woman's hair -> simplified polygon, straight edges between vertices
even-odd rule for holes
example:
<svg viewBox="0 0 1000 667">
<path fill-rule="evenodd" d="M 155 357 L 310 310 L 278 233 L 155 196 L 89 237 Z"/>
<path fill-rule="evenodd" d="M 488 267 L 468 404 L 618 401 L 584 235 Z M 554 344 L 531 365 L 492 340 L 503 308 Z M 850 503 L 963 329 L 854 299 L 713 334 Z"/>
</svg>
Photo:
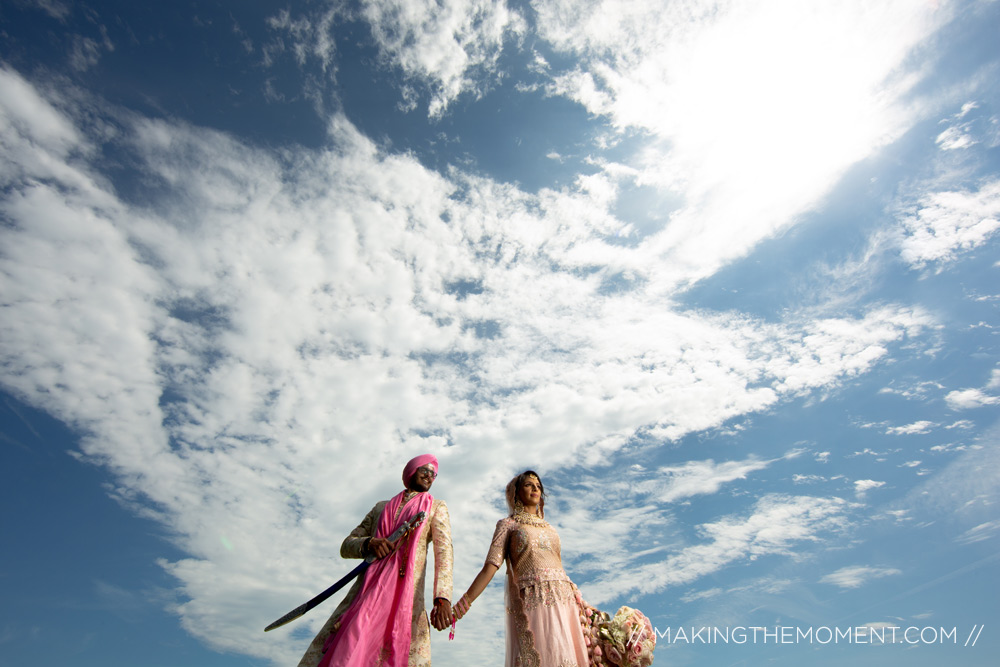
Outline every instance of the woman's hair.
<svg viewBox="0 0 1000 667">
<path fill-rule="evenodd" d="M 517 492 L 526 480 L 530 477 L 534 477 L 537 481 L 541 492 L 539 503 L 539 515 L 544 518 L 544 509 L 545 493 L 543 485 L 539 475 L 534 470 L 526 470 L 512 479 L 508 484 L 506 488 L 506 500 L 511 516 L 515 511 L 515 502 L 517 499 Z"/>
</svg>

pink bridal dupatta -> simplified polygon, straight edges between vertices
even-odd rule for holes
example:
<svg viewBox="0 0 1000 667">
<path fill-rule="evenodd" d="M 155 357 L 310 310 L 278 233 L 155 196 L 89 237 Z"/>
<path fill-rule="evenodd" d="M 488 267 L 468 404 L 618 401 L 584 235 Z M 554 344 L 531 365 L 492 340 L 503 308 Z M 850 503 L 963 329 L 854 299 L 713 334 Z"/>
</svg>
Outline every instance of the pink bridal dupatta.
<svg viewBox="0 0 1000 667">
<path fill-rule="evenodd" d="M 364 581 L 358 594 L 340 620 L 339 628 L 328 637 L 325 654 L 317 667 L 406 667 L 409 661 L 413 601 L 414 569 L 418 541 L 412 533 L 399 548 L 388 557 L 373 562 L 364 573 Z M 430 512 L 434 498 L 427 492 L 418 493 L 398 512 L 403 503 L 405 490 L 387 502 L 378 521 L 375 537 L 386 538 L 400 525 L 421 511 Z"/>
</svg>

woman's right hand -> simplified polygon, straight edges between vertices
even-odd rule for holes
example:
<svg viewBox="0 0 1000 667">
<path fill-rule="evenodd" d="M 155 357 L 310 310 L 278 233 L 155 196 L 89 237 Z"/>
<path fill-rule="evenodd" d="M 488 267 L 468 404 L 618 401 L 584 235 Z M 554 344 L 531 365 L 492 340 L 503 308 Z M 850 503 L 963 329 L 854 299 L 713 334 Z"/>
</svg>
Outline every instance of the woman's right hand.
<svg viewBox="0 0 1000 667">
<path fill-rule="evenodd" d="M 453 605 L 452 610 L 458 620 L 463 617 L 469 610 L 473 601 L 481 594 L 492 579 L 499 567 L 491 563 L 486 563 L 480 572 L 474 580 L 465 594 Z"/>
</svg>

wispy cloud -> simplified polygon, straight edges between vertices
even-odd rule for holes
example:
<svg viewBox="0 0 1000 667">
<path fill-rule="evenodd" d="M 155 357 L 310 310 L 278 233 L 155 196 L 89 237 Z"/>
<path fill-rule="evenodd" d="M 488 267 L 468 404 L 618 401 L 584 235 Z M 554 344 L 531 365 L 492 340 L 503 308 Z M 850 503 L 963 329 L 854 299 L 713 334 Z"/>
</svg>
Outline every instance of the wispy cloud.
<svg viewBox="0 0 1000 667">
<path fill-rule="evenodd" d="M 899 395 L 908 399 L 916 399 L 921 400 L 926 398 L 932 393 L 946 388 L 938 382 L 927 381 L 912 384 L 895 384 L 882 388 L 878 393 Z"/>
<path fill-rule="evenodd" d="M 714 522 L 698 525 L 697 532 L 705 541 L 690 546 L 655 563 L 630 567 L 629 572 L 610 580 L 604 576 L 588 585 L 589 596 L 597 603 L 615 596 L 635 592 L 649 594 L 669 587 L 687 584 L 743 559 L 755 559 L 768 555 L 792 556 L 803 544 L 819 542 L 827 535 L 844 529 L 848 522 L 849 503 L 841 499 L 804 496 L 769 495 L 759 499 L 748 516 L 728 516 Z"/>
<path fill-rule="evenodd" d="M 906 496 L 893 502 L 890 509 L 907 511 L 907 516 L 922 516 L 931 521 L 940 521 L 955 525 L 959 533 L 968 539 L 978 534 L 991 535 L 994 512 L 1000 487 L 1000 467 L 997 463 L 997 449 L 988 444 L 996 441 L 997 431 L 995 425 L 972 444 L 947 448 L 948 452 L 961 452 L 945 468 L 908 492 Z"/>
<path fill-rule="evenodd" d="M 979 524 L 970 528 L 957 538 L 958 543 L 967 544 L 980 542 L 995 538 L 1000 532 L 1000 521 L 995 520 Z"/>
<path fill-rule="evenodd" d="M 505 3 L 490 2 L 486 0 L 448 0 L 441 2 L 430 0 L 382 0 L 365 4 L 361 12 L 371 26 L 376 43 L 386 59 L 403 70 L 407 75 L 425 83 L 432 93 L 427 112 L 432 117 L 439 117 L 445 112 L 449 104 L 464 93 L 479 94 L 482 85 L 497 76 L 497 62 L 506 40 L 514 39 L 525 30 L 525 20 Z"/>
<path fill-rule="evenodd" d="M 479 96 L 502 76 L 498 62 L 506 42 L 518 40 L 526 29 L 525 18 L 506 4 L 481 0 L 447 0 L 440 2 L 429 0 L 380 0 L 363 3 L 359 8 L 350 8 L 339 2 L 326 2 L 318 9 L 295 15 L 285 8 L 268 21 L 274 33 L 285 37 L 274 41 L 264 47 L 267 64 L 272 64 L 279 53 L 290 48 L 300 68 L 315 58 L 324 72 L 335 73 L 338 67 L 333 32 L 334 22 L 338 20 L 358 20 L 367 22 L 382 65 L 387 68 L 398 68 L 405 78 L 400 87 L 400 108 L 409 111 L 416 109 L 418 98 L 425 97 L 428 116 L 439 119 L 452 103 L 462 95 Z M 308 94 L 315 95 L 318 90 L 307 90 Z"/>
<path fill-rule="evenodd" d="M 789 225 L 828 192 L 828 187 L 847 167 L 901 134 L 915 119 L 914 110 L 899 101 L 920 78 L 919 70 L 906 68 L 915 48 L 949 18 L 948 4 L 914 6 L 906 2 L 889 2 L 873 13 L 863 1 L 820 6 L 786 1 L 739 3 L 695 2 L 665 7 L 609 0 L 571 8 L 564 0 L 536 3 L 539 32 L 558 52 L 575 55 L 575 68 L 555 74 L 549 93 L 567 96 L 622 129 L 638 129 L 654 138 L 643 147 L 638 182 L 674 192 L 684 203 L 662 231 L 646 239 L 648 250 L 666 258 L 655 279 L 671 286 L 698 280 Z M 721 232 L 731 240 L 723 247 L 711 241 Z"/>
<path fill-rule="evenodd" d="M 268 19 L 268 26 L 277 33 L 287 35 L 295 60 L 300 66 L 304 66 L 314 59 L 318 62 L 321 71 L 336 74 L 336 45 L 331 34 L 332 25 L 338 14 L 335 8 L 328 8 L 317 18 L 293 17 L 289 9 L 284 9 Z M 276 53 L 285 49 L 284 41 L 276 41 L 266 46 L 264 50 L 268 65 Z"/>
<path fill-rule="evenodd" d="M 944 191 L 923 195 L 914 210 L 906 213 L 901 220 L 905 233 L 901 243 L 901 256 L 907 262 L 918 268 L 932 262 L 946 262 L 954 259 L 958 253 L 980 246 L 1000 228 L 1000 181 L 993 180 L 985 183 L 976 191 Z"/>
<path fill-rule="evenodd" d="M 903 435 L 924 434 L 928 433 L 932 429 L 938 426 L 936 423 L 925 420 L 921 420 L 910 424 L 895 427 L 891 427 L 886 430 L 886 433 L 892 435 Z"/>
<path fill-rule="evenodd" d="M 949 406 L 953 409 L 958 410 L 973 409 L 985 406 L 1000 404 L 1000 397 L 993 396 L 986 393 L 979 389 L 972 388 L 963 390 L 956 390 L 948 393 L 945 398 Z"/>
<path fill-rule="evenodd" d="M 903 574 L 900 569 L 868 566 L 851 566 L 842 568 L 821 578 L 820 582 L 834 585 L 843 588 L 858 588 L 874 579 Z"/>
<path fill-rule="evenodd" d="M 918 46 L 951 18 L 951 2 L 915 5 L 895 0 L 874 12 L 860 0 L 822 7 L 786 0 L 762 0 L 750 3 L 693 2 L 666 8 L 612 0 L 583 4 L 552 0 L 533 3 L 530 18 L 504 3 L 469 0 L 410 2 L 382 0 L 364 4 L 356 17 L 367 22 L 385 66 L 401 71 L 400 108 L 413 109 L 422 93 L 429 94 L 429 116 L 439 118 L 460 95 L 479 96 L 501 76 L 500 57 L 505 47 L 534 38 L 535 81 L 518 82 L 519 89 L 567 97 L 609 122 L 621 136 L 636 129 L 652 137 L 627 163 L 596 159 L 606 169 L 599 177 L 615 187 L 622 184 L 656 187 L 682 203 L 665 224 L 639 238 L 647 258 L 619 257 L 623 270 L 645 269 L 648 279 L 664 293 L 702 279 L 795 222 L 796 218 L 816 205 L 847 168 L 900 135 L 918 119 L 921 108 L 903 100 L 922 77 Z M 273 18 L 274 29 L 288 33 L 298 54 L 316 52 L 316 34 L 329 32 L 318 17 L 291 18 L 286 11 Z M 605 258 L 618 255 L 616 247 L 604 247 Z M 554 68 L 549 60 L 568 61 L 573 65 Z M 627 224 L 618 224 L 617 231 L 635 232 Z M 576 254 L 594 256 L 581 244 Z M 714 242 L 721 233 L 729 239 L 724 245 Z"/>
<path fill-rule="evenodd" d="M 601 238 L 602 215 L 576 216 L 595 195 L 598 213 L 609 202 L 590 190 L 533 195 L 457 172 L 448 178 L 426 170 L 410 157 L 383 153 L 342 117 L 331 125 L 332 150 L 303 151 L 287 162 L 220 133 L 178 124 L 119 115 L 118 147 L 132 154 L 152 197 L 142 209 L 118 198 L 87 157 L 95 150 L 76 126 L 71 107 L 59 108 L 18 74 L 0 71 L 5 186 L 2 273 L 5 312 L 0 341 L 6 388 L 81 430 L 85 454 L 116 472 L 115 497 L 166 524 L 188 557 L 162 566 L 177 578 L 188 601 L 176 606 L 185 626 L 217 647 L 277 655 L 286 650 L 239 629 L 266 624 L 269 609 L 285 607 L 326 579 L 325 555 L 371 503 L 396 489 L 400 462 L 424 449 L 442 456 L 441 494 L 487 504 L 455 519 L 464 553 L 477 553 L 489 537 L 472 528 L 518 462 L 552 467 L 613 457 L 640 429 L 649 437 L 674 439 L 861 373 L 889 354 L 890 346 L 927 325 L 926 314 L 892 306 L 852 318 L 772 324 L 741 317 L 678 311 L 642 289 L 604 294 L 600 274 L 564 269 L 576 242 Z M 768 465 L 753 458 L 735 462 L 697 462 L 668 469 L 656 493 L 671 501 L 709 493 Z M 374 481 L 367 493 L 347 499 L 327 480 L 364 465 Z M 777 550 L 783 542 L 761 527 L 743 538 L 750 550 Z M 759 511 L 788 512 L 804 523 L 837 505 L 785 511 L 774 501 Z M 288 570 L 283 545 L 294 543 L 298 567 Z M 709 534 L 737 530 L 725 523 L 705 525 Z M 355 444 L 380 443 L 377 455 Z M 699 566 L 685 564 L 688 581 Z M 718 562 L 739 558 L 733 549 Z"/>
<path fill-rule="evenodd" d="M 879 481 L 867 479 L 859 480 L 854 481 L 855 493 L 858 498 L 862 498 L 866 495 L 868 491 L 875 489 L 880 488 L 886 484 L 884 481 Z"/>
<path fill-rule="evenodd" d="M 400 71 L 404 107 L 427 95 L 429 116 L 439 120 L 462 95 L 478 96 L 502 76 L 501 53 L 534 29 L 546 53 L 580 56 L 568 71 L 537 58 L 534 72 L 550 95 L 564 95 L 611 122 L 609 134 L 645 133 L 644 150 L 617 163 L 595 155 L 594 170 L 564 189 L 532 192 L 455 167 L 436 173 L 412 156 L 378 147 L 342 114 L 320 109 L 329 123 L 329 142 L 321 148 L 262 149 L 222 132 L 124 112 L 80 91 L 50 89 L 0 67 L 0 215 L 1 355 L 4 388 L 83 433 L 83 454 L 114 472 L 114 497 L 165 525 L 185 557 L 160 563 L 179 583 L 173 608 L 191 633 L 221 650 L 248 652 L 286 663 L 301 642 L 253 632 L 330 581 L 334 547 L 372 503 L 397 491 L 400 464 L 418 451 L 435 451 L 443 463 L 435 493 L 453 503 L 459 583 L 479 568 L 504 485 L 517 466 L 582 470 L 575 486 L 564 482 L 553 508 L 574 573 L 583 573 L 592 602 L 690 584 L 721 569 L 766 556 L 792 558 L 848 528 L 852 504 L 839 498 L 767 494 L 696 527 L 693 542 L 668 507 L 737 489 L 780 460 L 744 454 L 653 466 L 612 480 L 593 473 L 621 463 L 642 442 L 672 443 L 816 392 L 829 392 L 891 360 L 901 345 L 918 345 L 937 320 L 922 306 L 884 302 L 819 316 L 788 311 L 771 318 L 684 308 L 675 301 L 679 291 L 745 254 L 817 204 L 843 171 L 910 127 L 918 116 L 900 101 L 920 75 L 905 68 L 912 51 L 948 14 L 897 2 L 870 13 L 860 1 L 821 10 L 802 2 L 672 4 L 666 9 L 634 3 L 534 3 L 532 22 L 500 2 L 369 2 L 350 18 L 368 21 L 384 66 Z M 265 61 L 283 52 L 334 81 L 338 51 L 330 30 L 343 8 L 336 2 L 307 15 L 279 11 L 267 25 L 276 41 L 262 47 Z M 616 213 L 621 193 L 628 186 L 656 187 L 682 202 L 670 218 L 640 234 Z M 922 199 L 913 223 L 936 239 L 936 262 L 969 245 L 971 226 L 937 211 L 954 200 Z M 110 148 L 126 157 L 145 194 L 140 203 L 120 195 L 103 159 Z M 959 202 L 993 210 L 995 182 Z M 340 482 L 362 468 L 370 485 L 346 497 Z M 109 42 L 79 48 L 79 68 L 92 67 Z M 631 500 L 612 517 L 602 516 L 610 489 Z M 97 591 L 107 602 L 135 602 L 109 583 Z M 920 420 L 889 432 L 918 433 L 936 424 Z M 885 482 L 857 480 L 858 498 Z M 796 473 L 795 484 L 839 478 Z M 481 603 L 502 616 L 496 590 Z M 89 134 L 98 115 L 103 135 Z M 906 395 L 923 398 L 927 384 Z"/>
<path fill-rule="evenodd" d="M 71 14 L 72 10 L 70 5 L 60 0 L 28 0 L 27 4 L 32 5 L 43 11 L 56 19 L 63 20 Z"/>
<path fill-rule="evenodd" d="M 953 150 L 967 148 L 978 142 L 970 131 L 972 123 L 968 122 L 962 122 L 968 114 L 979 106 L 976 102 L 967 102 L 952 118 L 941 122 L 949 125 L 938 136 L 936 141 L 943 150 Z"/>
<path fill-rule="evenodd" d="M 661 468 L 656 472 L 664 477 L 663 488 L 656 494 L 661 502 L 670 503 L 688 497 L 701 494 L 708 494 L 717 492 L 723 484 L 738 479 L 743 479 L 749 474 L 767 466 L 769 462 L 751 460 L 739 462 L 726 462 L 717 465 L 713 460 L 689 462 L 682 466 Z"/>
</svg>

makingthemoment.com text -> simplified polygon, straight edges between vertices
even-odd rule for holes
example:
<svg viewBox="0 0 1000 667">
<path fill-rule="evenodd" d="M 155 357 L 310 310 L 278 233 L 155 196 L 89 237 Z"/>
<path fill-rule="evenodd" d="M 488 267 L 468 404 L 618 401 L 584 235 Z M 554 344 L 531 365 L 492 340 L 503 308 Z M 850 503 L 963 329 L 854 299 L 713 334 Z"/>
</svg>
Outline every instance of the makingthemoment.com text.
<svg viewBox="0 0 1000 667">
<path fill-rule="evenodd" d="M 844 628 L 824 626 L 803 628 L 795 626 L 777 626 L 769 627 L 755 626 L 715 627 L 710 626 L 694 627 L 667 627 L 664 631 L 654 627 L 658 642 L 670 644 L 822 644 L 962 644 L 974 647 L 984 626 L 974 626 L 968 637 L 963 640 L 964 631 L 960 637 L 957 626 L 951 628 L 927 626 L 921 627 L 880 624 Z"/>
</svg>

